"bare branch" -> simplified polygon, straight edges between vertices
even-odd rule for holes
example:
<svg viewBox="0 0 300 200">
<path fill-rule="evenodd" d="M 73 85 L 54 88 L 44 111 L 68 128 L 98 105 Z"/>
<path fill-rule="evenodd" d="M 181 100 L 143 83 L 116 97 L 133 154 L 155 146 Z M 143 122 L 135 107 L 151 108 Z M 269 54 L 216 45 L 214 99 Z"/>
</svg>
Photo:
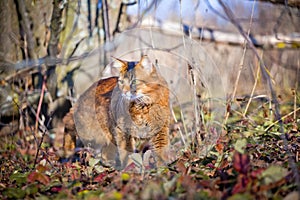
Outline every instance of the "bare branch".
<svg viewBox="0 0 300 200">
<path fill-rule="evenodd" d="M 231 45 L 237 45 L 244 46 L 244 36 L 240 34 L 220 31 L 205 27 L 194 27 L 184 24 L 183 25 L 184 33 L 194 39 L 199 39 L 219 43 L 225 43 Z M 300 49 L 300 33 L 281 34 L 279 33 L 275 35 L 253 35 L 249 34 L 248 38 L 254 46 L 258 48 L 269 49 Z M 164 32 L 164 30 L 172 30 L 173 34 L 179 36 L 183 32 L 179 29 L 178 24 L 170 22 L 166 22 L 162 24 L 159 24 L 161 29 L 164 34 L 170 34 L 170 31 Z M 155 25 L 155 21 L 147 20 L 141 25 L 146 27 L 150 25 Z"/>
<path fill-rule="evenodd" d="M 279 4 L 291 7 L 295 7 L 300 8 L 300 0 L 259 0 L 259 1 L 272 3 L 273 4 Z M 253 0 L 248 0 L 251 1 L 255 1 Z"/>
<path fill-rule="evenodd" d="M 104 33 L 105 31 L 104 40 L 105 42 L 110 41 L 111 41 L 112 38 L 111 37 L 109 24 L 108 7 L 107 0 L 103 0 L 102 3 L 102 11 L 103 25 Z"/>
</svg>

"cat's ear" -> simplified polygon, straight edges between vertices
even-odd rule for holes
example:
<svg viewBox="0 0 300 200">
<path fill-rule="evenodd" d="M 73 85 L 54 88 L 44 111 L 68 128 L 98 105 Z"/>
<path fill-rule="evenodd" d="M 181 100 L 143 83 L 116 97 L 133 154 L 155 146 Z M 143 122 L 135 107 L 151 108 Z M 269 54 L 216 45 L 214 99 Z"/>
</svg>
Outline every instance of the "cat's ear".
<svg viewBox="0 0 300 200">
<path fill-rule="evenodd" d="M 113 63 L 113 67 L 118 68 L 120 72 L 120 73 L 124 73 L 126 72 L 128 68 L 128 64 L 127 62 L 117 58 L 113 57 L 116 61 Z"/>
<path fill-rule="evenodd" d="M 156 69 L 155 68 L 147 55 L 146 55 L 142 56 L 142 57 L 140 61 L 140 64 L 143 69 L 149 74 L 152 74 L 150 73 L 155 72 Z"/>
</svg>

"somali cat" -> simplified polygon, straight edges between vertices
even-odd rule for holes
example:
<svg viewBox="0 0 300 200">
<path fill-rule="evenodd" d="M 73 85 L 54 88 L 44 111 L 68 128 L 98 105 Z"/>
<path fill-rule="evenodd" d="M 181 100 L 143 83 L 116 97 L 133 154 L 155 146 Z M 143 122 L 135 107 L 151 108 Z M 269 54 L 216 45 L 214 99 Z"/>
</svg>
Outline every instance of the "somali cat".
<svg viewBox="0 0 300 200">
<path fill-rule="evenodd" d="M 128 152 L 135 152 L 137 148 L 135 144 L 137 140 L 145 140 L 150 142 L 150 148 L 154 151 L 157 164 L 159 165 L 167 161 L 167 152 L 169 144 L 169 126 L 170 120 L 169 91 L 167 83 L 164 79 L 158 72 L 147 56 L 143 56 L 139 62 L 128 62 L 117 59 L 117 61 L 120 65 L 120 73 L 119 77 L 113 77 L 102 79 L 95 83 L 83 93 L 69 113 L 64 119 L 65 125 L 65 140 L 64 144 L 66 149 L 74 148 L 73 142 L 69 142 L 75 140 L 74 131 L 85 145 L 101 151 L 102 158 L 107 161 L 113 160 L 116 167 L 121 168 L 125 167 L 128 160 Z"/>
</svg>

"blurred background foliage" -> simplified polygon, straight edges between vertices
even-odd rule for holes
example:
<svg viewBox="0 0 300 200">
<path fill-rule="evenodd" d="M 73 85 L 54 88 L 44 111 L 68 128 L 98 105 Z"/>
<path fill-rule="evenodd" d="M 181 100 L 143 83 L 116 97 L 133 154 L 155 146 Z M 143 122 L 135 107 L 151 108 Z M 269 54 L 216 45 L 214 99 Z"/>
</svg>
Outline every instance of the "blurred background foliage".
<svg viewBox="0 0 300 200">
<path fill-rule="evenodd" d="M 135 1 L 99 0 L 76 0 L 72 1 L 58 0 L 48 1 L 28 0 L 0 1 L 0 37 L 1 42 L 0 51 L 0 76 L 1 80 L 0 105 L 1 135 L 9 134 L 29 124 L 37 124 L 38 119 L 50 129 L 58 128 L 62 118 L 79 95 L 94 81 L 103 76 L 103 68 L 112 61 L 111 56 L 118 56 L 115 44 L 122 46 L 125 52 L 132 44 L 133 40 L 125 40 L 114 43 L 115 39 L 125 31 L 145 27 L 155 27 L 162 30 L 161 34 L 168 34 L 176 41 L 181 41 L 183 35 L 199 42 L 205 53 L 211 61 L 206 64 L 208 69 L 212 65 L 217 66 L 218 70 L 214 79 L 207 80 L 211 82 L 220 81 L 224 92 L 224 98 L 233 99 L 238 98 L 242 99 L 250 95 L 255 84 L 255 94 L 269 96 L 270 92 L 266 82 L 258 72 L 257 67 L 259 62 L 236 26 L 240 26 L 245 33 L 249 33 L 249 37 L 263 60 L 277 92 L 279 99 L 283 101 L 299 89 L 300 23 L 299 12 L 299 1 L 282 1 L 228 0 L 222 1 L 226 7 L 221 5 L 219 1 L 209 1 L 187 0 L 183 1 L 171 0 L 156 1 L 146 0 Z M 161 45 L 167 48 L 174 42 L 170 41 L 160 41 Z M 169 60 L 167 64 L 173 66 L 179 65 L 175 61 Z M 229 17 L 228 10 L 234 15 Z M 35 119 L 30 122 L 26 120 L 31 118 Z M 236 24 L 231 20 L 232 16 L 235 20 Z M 25 120 L 19 120 L 21 115 Z M 167 33 L 163 30 L 172 31 Z"/>
</svg>

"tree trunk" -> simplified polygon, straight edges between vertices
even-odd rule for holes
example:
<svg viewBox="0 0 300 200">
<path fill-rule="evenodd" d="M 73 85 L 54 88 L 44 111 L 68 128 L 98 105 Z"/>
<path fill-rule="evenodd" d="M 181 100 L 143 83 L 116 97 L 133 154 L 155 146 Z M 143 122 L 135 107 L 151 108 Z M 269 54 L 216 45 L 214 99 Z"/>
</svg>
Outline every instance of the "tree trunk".
<svg viewBox="0 0 300 200">
<path fill-rule="evenodd" d="M 17 45 L 19 34 L 18 18 L 14 1 L 0 1 L 0 37 L 0 79 L 1 79 L 15 71 L 14 70 L 14 65 L 13 64 L 21 57 L 21 53 Z"/>
</svg>

